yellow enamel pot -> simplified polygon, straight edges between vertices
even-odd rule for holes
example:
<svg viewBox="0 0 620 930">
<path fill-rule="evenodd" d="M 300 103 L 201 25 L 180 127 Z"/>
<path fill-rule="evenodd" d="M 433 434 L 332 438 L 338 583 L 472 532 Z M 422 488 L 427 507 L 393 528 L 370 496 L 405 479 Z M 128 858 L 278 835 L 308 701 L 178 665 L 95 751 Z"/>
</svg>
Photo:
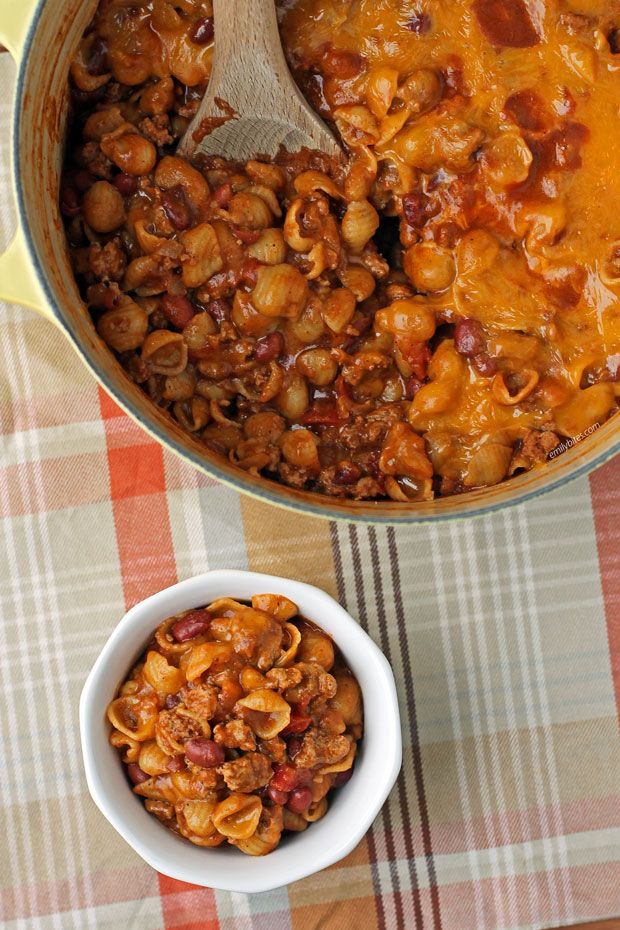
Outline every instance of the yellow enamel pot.
<svg viewBox="0 0 620 930">
<path fill-rule="evenodd" d="M 12 52 L 18 66 L 12 133 L 12 171 L 20 228 L 10 248 L 0 259 L 0 299 L 31 307 L 59 327 L 106 390 L 153 437 L 196 467 L 240 491 L 281 506 L 322 517 L 378 523 L 404 524 L 447 520 L 482 514 L 531 499 L 595 468 L 620 450 L 617 421 L 614 417 L 592 435 L 545 466 L 494 487 L 435 501 L 407 505 L 385 502 L 347 502 L 299 491 L 247 474 L 214 454 L 181 430 L 165 412 L 155 407 L 127 378 L 115 358 L 98 337 L 78 291 L 68 259 L 58 202 L 59 184 L 68 107 L 67 77 L 71 58 L 94 13 L 98 0 L 4 0 L 0 17 L 0 41 Z"/>
</svg>

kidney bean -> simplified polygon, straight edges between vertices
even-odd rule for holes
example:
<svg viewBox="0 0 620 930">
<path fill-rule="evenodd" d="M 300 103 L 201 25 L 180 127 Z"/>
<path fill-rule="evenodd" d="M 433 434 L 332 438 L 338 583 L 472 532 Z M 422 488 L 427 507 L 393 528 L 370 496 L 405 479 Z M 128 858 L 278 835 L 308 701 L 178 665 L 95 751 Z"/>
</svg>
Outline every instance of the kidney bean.
<svg viewBox="0 0 620 930">
<path fill-rule="evenodd" d="M 187 741 L 184 746 L 185 754 L 188 760 L 193 763 L 202 767 L 208 768 L 212 768 L 222 764 L 225 760 L 225 752 L 221 745 L 210 739 L 202 737 L 198 737 Z"/>
<path fill-rule="evenodd" d="M 493 45 L 497 47 L 525 48 L 534 46 L 540 42 L 540 37 L 531 17 L 529 8 L 525 0 L 474 0 L 473 8 L 482 31 Z"/>
<path fill-rule="evenodd" d="M 61 199 L 61 210 L 63 214 L 68 217 L 72 217 L 77 215 L 82 211 L 79 202 L 79 198 L 77 190 L 73 187 L 65 187 L 62 192 Z"/>
<path fill-rule="evenodd" d="M 282 806 L 286 804 L 289 798 L 289 793 L 278 789 L 271 785 L 269 785 L 266 792 L 268 797 L 277 805 Z"/>
<path fill-rule="evenodd" d="M 286 763 L 277 766 L 269 783 L 270 787 L 273 787 L 278 790 L 285 792 L 290 792 L 298 785 L 298 770 Z"/>
<path fill-rule="evenodd" d="M 206 307 L 213 318 L 219 323 L 230 319 L 231 313 L 231 306 L 225 299 L 215 299 L 210 301 Z"/>
<path fill-rule="evenodd" d="M 108 50 L 106 42 L 100 36 L 96 36 L 91 44 L 87 66 L 87 70 L 90 75 L 99 76 L 105 74 L 108 68 L 107 54 Z"/>
<path fill-rule="evenodd" d="M 301 787 L 293 790 L 290 795 L 287 806 L 290 811 L 300 814 L 308 810 L 312 803 L 312 793 L 310 789 L 306 787 Z"/>
<path fill-rule="evenodd" d="M 407 400 L 412 400 L 415 396 L 422 386 L 422 381 L 414 376 L 409 377 L 405 384 L 405 396 Z"/>
<path fill-rule="evenodd" d="M 351 485 L 358 481 L 362 473 L 360 467 L 351 461 L 343 460 L 336 466 L 333 479 L 335 484 L 342 486 L 346 486 Z"/>
<path fill-rule="evenodd" d="M 171 190 L 163 192 L 161 198 L 161 202 L 165 213 L 173 227 L 178 230 L 187 230 L 191 225 L 191 217 L 189 209 L 185 203 L 181 201 L 182 193 L 182 189 L 176 188 L 172 188 Z"/>
<path fill-rule="evenodd" d="M 250 257 L 244 259 L 241 270 L 241 279 L 248 284 L 252 286 L 256 285 L 258 271 L 261 266 L 260 262 L 257 259 Z"/>
<path fill-rule="evenodd" d="M 223 208 L 227 207 L 233 195 L 232 185 L 227 181 L 216 189 L 213 195 L 214 199 L 219 207 Z"/>
<path fill-rule="evenodd" d="M 85 169 L 81 169 L 74 175 L 74 184 L 78 191 L 83 194 L 95 183 L 95 177 Z"/>
<path fill-rule="evenodd" d="M 285 736 L 304 732 L 312 722 L 312 718 L 310 716 L 293 712 L 291 716 L 289 724 L 281 731 L 281 736 Z"/>
<path fill-rule="evenodd" d="M 486 377 L 492 377 L 498 372 L 498 365 L 496 359 L 490 356 L 487 353 L 483 352 L 472 358 L 472 363 L 475 369 L 482 375 Z"/>
<path fill-rule="evenodd" d="M 131 763 L 127 765 L 127 773 L 131 781 L 136 785 L 146 781 L 151 777 L 141 769 L 137 763 Z"/>
<path fill-rule="evenodd" d="M 123 197 L 128 197 L 136 192 L 138 185 L 137 178 L 121 172 L 113 178 L 113 183 L 119 191 Z"/>
<path fill-rule="evenodd" d="M 211 618 L 207 611 L 196 609 L 198 610 L 191 611 L 172 625 L 170 631 L 174 639 L 178 642 L 185 642 L 207 632 L 211 621 Z"/>
<path fill-rule="evenodd" d="M 333 48 L 329 43 L 325 48 L 322 55 L 322 69 L 325 75 L 346 80 L 357 76 L 361 71 L 366 69 L 366 61 L 364 57 L 357 53 L 345 50 Z"/>
<path fill-rule="evenodd" d="M 165 294 L 160 301 L 160 309 L 171 324 L 181 330 L 195 315 L 195 308 L 187 297 L 180 295 L 175 295 Z"/>
<path fill-rule="evenodd" d="M 280 356 L 284 349 L 284 340 L 281 332 L 275 332 L 262 337 L 257 341 L 254 352 L 254 355 L 257 361 L 265 362 L 274 360 Z"/>
<path fill-rule="evenodd" d="M 350 779 L 354 770 L 351 768 L 346 771 L 338 773 L 336 775 L 333 782 L 333 787 L 340 787 L 347 783 Z"/>
<path fill-rule="evenodd" d="M 250 245 L 258 241 L 261 235 L 262 230 L 253 230 L 243 227 L 236 226 L 233 227 L 235 235 L 242 243 Z"/>
<path fill-rule="evenodd" d="M 485 346 L 484 336 L 481 324 L 476 320 L 467 318 L 458 320 L 454 328 L 454 344 L 457 352 L 466 357 L 473 357 L 482 352 Z"/>
<path fill-rule="evenodd" d="M 205 45 L 214 39 L 214 21 L 213 17 L 202 17 L 196 21 L 190 34 L 190 38 L 193 43 L 199 45 Z"/>
<path fill-rule="evenodd" d="M 166 709 L 172 709 L 182 702 L 182 698 L 177 694 L 171 694 L 166 696 L 165 702 L 164 702 Z"/>
<path fill-rule="evenodd" d="M 402 196 L 402 205 L 403 217 L 410 226 L 419 228 L 424 225 L 428 217 L 427 210 L 430 202 L 428 196 L 422 191 L 412 191 Z"/>
<path fill-rule="evenodd" d="M 294 735 L 287 740 L 287 752 L 290 759 L 293 760 L 301 749 L 303 741 L 303 737 L 296 735 Z"/>
</svg>

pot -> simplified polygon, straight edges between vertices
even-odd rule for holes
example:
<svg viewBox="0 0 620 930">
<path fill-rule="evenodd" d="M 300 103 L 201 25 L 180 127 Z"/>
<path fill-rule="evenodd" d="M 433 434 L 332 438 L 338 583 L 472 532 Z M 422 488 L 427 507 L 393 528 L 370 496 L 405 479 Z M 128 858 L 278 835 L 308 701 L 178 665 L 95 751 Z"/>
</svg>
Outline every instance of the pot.
<svg viewBox="0 0 620 930">
<path fill-rule="evenodd" d="M 440 521 L 483 514 L 534 498 L 594 469 L 620 450 L 616 417 L 548 464 L 493 487 L 435 501 L 406 505 L 390 502 L 346 502 L 286 487 L 241 471 L 187 435 L 126 378 L 122 368 L 98 336 L 83 303 L 70 266 L 59 208 L 59 185 L 69 101 L 67 78 L 71 58 L 95 11 L 97 0 L 22 0 L 4 5 L 0 25 L 0 40 L 17 60 L 18 70 L 13 116 L 12 145 L 13 180 L 20 227 L 11 246 L 0 258 L 0 298 L 36 310 L 60 329 L 93 374 L 119 405 L 156 440 L 204 472 L 245 493 L 265 501 L 317 516 L 373 523 L 404 524 Z"/>
</svg>

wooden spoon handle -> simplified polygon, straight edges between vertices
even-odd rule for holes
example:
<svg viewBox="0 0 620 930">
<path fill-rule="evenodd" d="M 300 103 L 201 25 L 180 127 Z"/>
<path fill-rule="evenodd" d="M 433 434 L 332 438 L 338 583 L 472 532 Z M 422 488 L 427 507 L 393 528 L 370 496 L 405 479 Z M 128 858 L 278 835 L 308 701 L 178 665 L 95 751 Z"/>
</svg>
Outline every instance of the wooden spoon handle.
<svg viewBox="0 0 620 930">
<path fill-rule="evenodd" d="M 214 0 L 215 46 L 213 69 L 208 96 L 222 98 L 240 113 L 267 116 L 274 116 L 273 106 L 278 104 L 274 97 L 274 86 L 290 93 L 292 82 L 281 43 L 274 0 Z"/>
</svg>

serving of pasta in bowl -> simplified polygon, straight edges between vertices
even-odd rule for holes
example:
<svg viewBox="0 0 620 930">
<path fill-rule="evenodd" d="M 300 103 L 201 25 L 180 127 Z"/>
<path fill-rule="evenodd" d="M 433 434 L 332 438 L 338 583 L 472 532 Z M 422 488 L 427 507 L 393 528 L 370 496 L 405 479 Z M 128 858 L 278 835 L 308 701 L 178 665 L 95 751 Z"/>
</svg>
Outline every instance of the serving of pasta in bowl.
<svg viewBox="0 0 620 930">
<path fill-rule="evenodd" d="M 474 515 L 533 497 L 597 466 L 618 451 L 617 404 L 620 388 L 620 143 L 615 101 L 620 93 L 620 3 L 600 0 L 461 0 L 452 4 L 390 0 L 277 0 L 284 51 L 299 88 L 343 144 L 342 159 L 308 151 L 235 163 L 213 156 L 184 159 L 176 151 L 207 87 L 218 36 L 211 0 L 67 0 L 30 0 L 7 16 L 5 41 L 20 60 L 12 157 L 22 231 L 0 265 L 0 294 L 46 311 L 117 401 L 159 440 L 206 473 L 265 500 L 323 517 L 403 523 Z"/>
<path fill-rule="evenodd" d="M 386 658 L 358 624 L 328 594 L 304 583 L 250 572 L 223 570 L 188 579 L 149 598 L 133 607 L 114 630 L 85 683 L 80 702 L 80 730 L 88 786 L 96 805 L 121 835 L 154 869 L 179 880 L 232 891 L 264 891 L 298 880 L 343 858 L 361 839 L 389 793 L 400 770 L 402 753 L 399 712 L 393 675 Z"/>
</svg>

